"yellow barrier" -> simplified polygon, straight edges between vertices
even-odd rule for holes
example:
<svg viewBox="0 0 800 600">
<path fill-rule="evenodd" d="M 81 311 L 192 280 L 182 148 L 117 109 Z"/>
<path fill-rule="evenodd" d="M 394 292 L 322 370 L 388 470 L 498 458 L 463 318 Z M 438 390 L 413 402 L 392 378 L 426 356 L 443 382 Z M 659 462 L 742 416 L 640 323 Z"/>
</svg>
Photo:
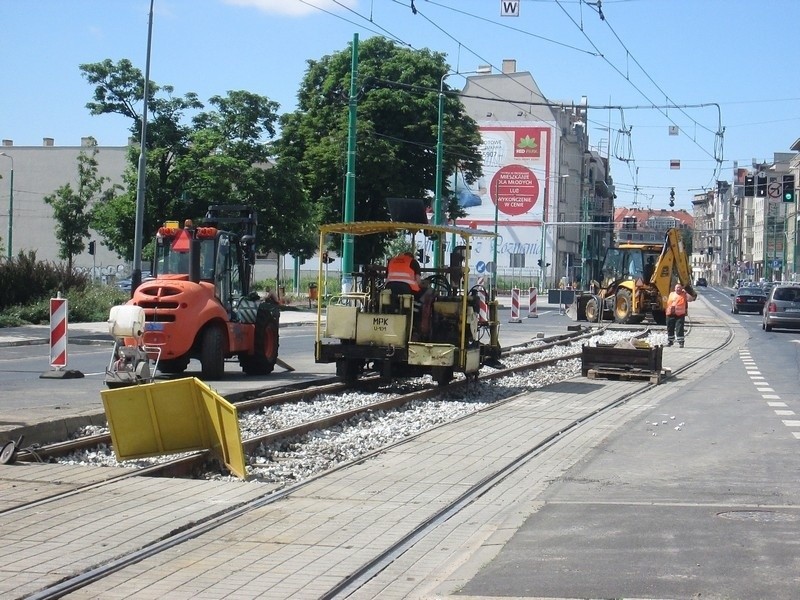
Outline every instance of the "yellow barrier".
<svg viewBox="0 0 800 600">
<path fill-rule="evenodd" d="M 246 479 L 246 468 L 236 408 L 195 377 L 105 390 L 101 393 L 117 460 L 122 460 L 209 449 L 238 477 Z"/>
</svg>

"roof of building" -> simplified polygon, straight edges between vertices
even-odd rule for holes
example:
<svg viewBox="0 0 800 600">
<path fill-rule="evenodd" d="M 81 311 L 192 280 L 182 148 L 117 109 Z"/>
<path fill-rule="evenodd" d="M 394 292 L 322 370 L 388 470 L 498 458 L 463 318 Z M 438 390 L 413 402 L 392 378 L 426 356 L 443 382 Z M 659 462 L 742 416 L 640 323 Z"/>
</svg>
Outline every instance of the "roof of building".
<svg viewBox="0 0 800 600">
<path fill-rule="evenodd" d="M 643 227 L 647 227 L 647 223 L 660 222 L 670 218 L 678 221 L 687 228 L 694 228 L 694 219 L 693 215 L 683 209 L 644 209 L 625 207 L 616 207 L 614 213 L 614 223 L 623 223 L 624 217 L 635 217 L 638 224 Z M 664 227 L 656 227 L 660 230 Z"/>
</svg>

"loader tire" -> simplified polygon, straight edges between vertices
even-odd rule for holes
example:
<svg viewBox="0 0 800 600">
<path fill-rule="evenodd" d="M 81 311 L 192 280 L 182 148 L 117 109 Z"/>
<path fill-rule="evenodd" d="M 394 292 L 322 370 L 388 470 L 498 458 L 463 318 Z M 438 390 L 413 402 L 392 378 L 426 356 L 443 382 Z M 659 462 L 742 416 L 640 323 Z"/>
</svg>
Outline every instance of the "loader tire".
<svg viewBox="0 0 800 600">
<path fill-rule="evenodd" d="M 255 326 L 253 354 L 245 356 L 241 361 L 243 372 L 247 375 L 267 375 L 273 371 L 278 358 L 279 338 L 279 328 L 277 322 L 268 308 L 262 305 L 258 311 Z"/>
<path fill-rule="evenodd" d="M 615 296 L 614 309 L 614 320 L 618 323 L 625 324 L 633 322 L 633 305 L 631 292 L 626 289 L 620 289 Z"/>
<path fill-rule="evenodd" d="M 223 378 L 224 374 L 225 348 L 225 335 L 221 327 L 212 325 L 204 331 L 200 354 L 201 368 L 201 375 L 204 380 L 219 380 Z"/>
<path fill-rule="evenodd" d="M 585 312 L 587 322 L 597 323 L 600 318 L 601 308 L 597 298 L 593 297 L 586 302 L 585 308 Z"/>
<path fill-rule="evenodd" d="M 174 359 L 162 360 L 158 362 L 157 370 L 165 374 L 176 374 L 183 373 L 188 367 L 190 360 L 188 357 Z"/>
</svg>

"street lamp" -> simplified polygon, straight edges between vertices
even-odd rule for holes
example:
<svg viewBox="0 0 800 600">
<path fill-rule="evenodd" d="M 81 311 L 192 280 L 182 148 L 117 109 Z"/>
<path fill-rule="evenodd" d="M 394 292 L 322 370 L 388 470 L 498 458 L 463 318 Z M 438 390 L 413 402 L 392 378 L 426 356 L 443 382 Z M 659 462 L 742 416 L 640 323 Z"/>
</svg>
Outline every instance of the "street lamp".
<svg viewBox="0 0 800 600">
<path fill-rule="evenodd" d="M 544 289 L 546 278 L 546 271 L 547 267 L 546 258 L 546 224 L 552 224 L 556 225 L 556 231 L 554 235 L 554 262 L 557 263 L 558 255 L 558 231 L 557 227 L 558 211 L 558 199 L 556 202 L 556 222 L 552 223 L 546 223 L 542 219 L 542 228 L 540 254 L 540 263 L 541 279 L 540 286 Z M 557 198 L 562 198 L 562 187 L 570 174 L 560 174 L 555 177 Z M 548 192 L 549 187 L 547 178 L 545 178 L 544 192 L 543 199 L 546 204 L 549 198 Z M 543 218 L 545 209 L 543 205 Z"/>
<path fill-rule="evenodd" d="M 14 171 L 14 161 L 12 156 L 4 152 L 0 152 L 0 156 L 8 157 L 11 161 L 11 165 L 9 190 L 9 208 L 7 242 L 7 258 L 12 259 L 13 213 L 13 193 Z"/>
<path fill-rule="evenodd" d="M 441 78 L 438 99 L 437 137 L 436 152 L 435 191 L 433 211 L 434 225 L 441 225 L 443 221 L 442 216 L 443 166 L 443 128 L 445 96 L 443 87 L 446 78 L 452 75 L 465 75 L 478 73 L 475 71 L 468 72 L 449 72 L 444 74 Z M 440 267 L 440 238 L 437 236 L 434 240 L 433 253 L 434 251 L 434 267 Z"/>
</svg>

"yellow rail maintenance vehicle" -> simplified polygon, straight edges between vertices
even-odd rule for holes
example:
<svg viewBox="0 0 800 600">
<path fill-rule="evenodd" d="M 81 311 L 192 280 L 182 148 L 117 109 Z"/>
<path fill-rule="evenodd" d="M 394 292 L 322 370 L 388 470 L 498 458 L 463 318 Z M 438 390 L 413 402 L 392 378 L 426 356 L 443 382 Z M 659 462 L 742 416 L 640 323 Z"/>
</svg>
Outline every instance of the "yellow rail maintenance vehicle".
<svg viewBox="0 0 800 600">
<path fill-rule="evenodd" d="M 376 372 L 384 379 L 430 375 L 440 385 L 447 385 L 457 372 L 475 378 L 483 365 L 497 360 L 500 356 L 498 304 L 481 285 L 470 286 L 470 240 L 475 237 L 496 237 L 493 233 L 469 228 L 413 222 L 372 221 L 322 225 L 320 229 L 320 257 L 318 289 L 322 290 L 325 271 L 322 249 L 328 246 L 332 236 L 380 236 L 384 239 L 394 236 L 411 236 L 411 246 L 417 248 L 415 235 L 439 239 L 443 249 L 447 235 L 457 242 L 446 266 L 420 267 L 423 286 L 429 286 L 428 299 L 420 302 L 413 293 L 401 293 L 386 284 L 387 270 L 385 265 L 367 265 L 352 274 L 354 288 L 318 302 L 316 331 L 315 358 L 317 363 L 335 363 L 338 376 L 351 383 L 367 372 Z"/>
</svg>

